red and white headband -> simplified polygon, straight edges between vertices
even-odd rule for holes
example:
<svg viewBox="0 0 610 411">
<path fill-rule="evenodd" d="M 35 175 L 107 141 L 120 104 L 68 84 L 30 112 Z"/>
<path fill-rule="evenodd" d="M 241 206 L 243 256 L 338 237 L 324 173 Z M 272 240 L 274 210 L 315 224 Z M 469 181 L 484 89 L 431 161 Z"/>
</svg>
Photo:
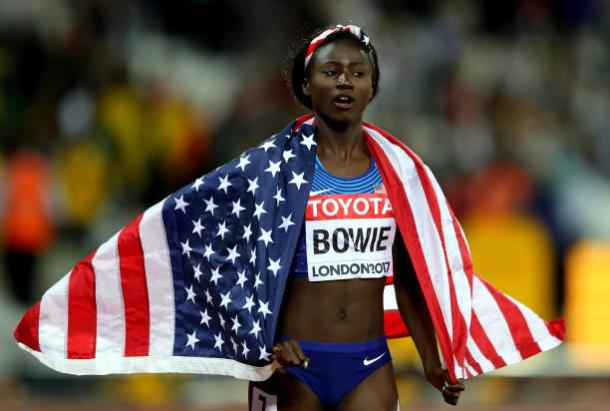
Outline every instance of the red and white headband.
<svg viewBox="0 0 610 411">
<path fill-rule="evenodd" d="M 341 32 L 346 32 L 350 33 L 368 48 L 370 42 L 369 38 L 360 27 L 353 25 L 336 25 L 335 27 L 326 30 L 312 40 L 309 45 L 305 56 L 304 67 L 305 71 L 313 55 L 317 48 L 325 42 L 328 36 L 334 33 Z"/>
</svg>

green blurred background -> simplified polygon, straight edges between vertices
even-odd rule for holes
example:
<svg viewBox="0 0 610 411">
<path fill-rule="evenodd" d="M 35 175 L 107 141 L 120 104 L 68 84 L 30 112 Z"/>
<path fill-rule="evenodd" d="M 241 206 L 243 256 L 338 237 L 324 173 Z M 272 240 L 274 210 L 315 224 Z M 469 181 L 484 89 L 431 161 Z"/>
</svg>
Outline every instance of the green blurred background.
<svg viewBox="0 0 610 411">
<path fill-rule="evenodd" d="M 286 77 L 295 42 L 312 29 L 337 23 L 361 25 L 370 35 L 379 53 L 381 78 L 379 94 L 366 113 L 366 119 L 403 138 L 435 171 L 468 235 L 477 272 L 502 290 L 528 305 L 545 318 L 567 317 L 567 344 L 518 365 L 469 381 L 461 402 L 467 409 L 610 409 L 610 103 L 610 2 L 602 0 L 429 0 L 243 1 L 187 0 L 0 0 L 0 328 L 0 410 L 142 409 L 226 410 L 245 409 L 247 382 L 227 378 L 184 375 L 73 377 L 47 370 L 13 344 L 11 333 L 22 313 L 79 260 L 150 205 L 275 132 L 304 111 L 293 98 Z M 424 383 L 412 344 L 405 340 L 392 342 L 402 407 L 412 409 L 442 409 L 440 395 Z"/>
</svg>

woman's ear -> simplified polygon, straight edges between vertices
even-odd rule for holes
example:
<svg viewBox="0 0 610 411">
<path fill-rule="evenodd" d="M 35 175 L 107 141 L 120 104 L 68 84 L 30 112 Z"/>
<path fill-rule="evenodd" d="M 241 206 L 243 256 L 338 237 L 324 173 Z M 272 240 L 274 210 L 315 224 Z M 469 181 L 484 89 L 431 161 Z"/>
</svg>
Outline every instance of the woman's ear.
<svg viewBox="0 0 610 411">
<path fill-rule="evenodd" d="M 309 82 L 308 79 L 303 79 L 302 86 L 303 94 L 306 96 L 310 96 L 309 86 Z"/>
</svg>

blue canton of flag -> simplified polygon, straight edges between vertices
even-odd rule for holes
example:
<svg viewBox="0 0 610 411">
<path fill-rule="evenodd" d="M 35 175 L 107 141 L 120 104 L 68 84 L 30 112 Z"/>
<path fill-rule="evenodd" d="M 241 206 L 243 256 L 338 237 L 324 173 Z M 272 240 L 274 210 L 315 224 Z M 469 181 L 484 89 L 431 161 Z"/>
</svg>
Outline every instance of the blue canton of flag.
<svg viewBox="0 0 610 411">
<path fill-rule="evenodd" d="M 283 292 L 303 218 L 313 172 L 313 162 L 309 158 L 315 154 L 314 126 L 304 125 L 294 135 L 290 127 L 264 141 L 260 146 L 250 149 L 234 160 L 220 167 L 172 195 L 163 206 L 163 218 L 166 230 L 174 282 L 175 306 L 175 332 L 174 355 L 233 359 L 243 363 L 260 365 L 269 362 Z"/>
</svg>

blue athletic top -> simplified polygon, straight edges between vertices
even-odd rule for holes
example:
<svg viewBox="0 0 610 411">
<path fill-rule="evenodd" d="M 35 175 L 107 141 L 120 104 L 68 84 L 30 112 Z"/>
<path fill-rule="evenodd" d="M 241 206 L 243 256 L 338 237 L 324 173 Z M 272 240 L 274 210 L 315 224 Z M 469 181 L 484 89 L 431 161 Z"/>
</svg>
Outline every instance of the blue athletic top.
<svg viewBox="0 0 610 411">
<path fill-rule="evenodd" d="M 319 195 L 348 194 L 357 194 L 374 193 L 382 187 L 383 182 L 375 161 L 371 158 L 369 169 L 363 175 L 355 177 L 347 178 L 338 177 L 331 174 L 324 168 L 318 156 L 316 158 L 313 179 L 310 191 L 309 198 Z M 299 278 L 308 277 L 307 264 L 305 223 L 302 228 L 291 268 L 291 274 Z"/>
</svg>

